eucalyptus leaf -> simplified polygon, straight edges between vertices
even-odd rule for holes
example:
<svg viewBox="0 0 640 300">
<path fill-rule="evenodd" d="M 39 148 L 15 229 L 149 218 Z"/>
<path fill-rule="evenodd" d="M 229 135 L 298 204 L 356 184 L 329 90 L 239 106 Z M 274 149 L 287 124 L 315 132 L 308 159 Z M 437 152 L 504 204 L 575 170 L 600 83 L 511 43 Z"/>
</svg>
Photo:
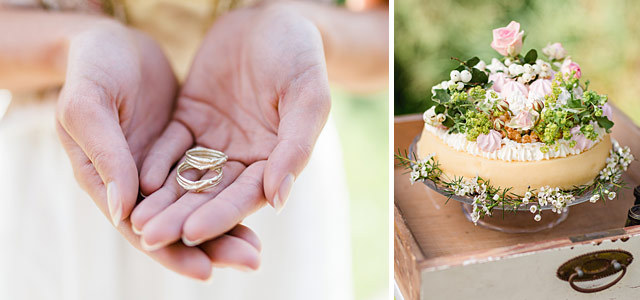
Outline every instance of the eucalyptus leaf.
<svg viewBox="0 0 640 300">
<path fill-rule="evenodd" d="M 474 67 L 476 65 L 480 62 L 480 59 L 477 57 L 473 57 L 471 58 L 464 63 L 470 68 Z"/>
<path fill-rule="evenodd" d="M 470 83 L 479 84 L 484 84 L 488 82 L 488 78 L 487 74 L 480 70 L 476 68 L 472 68 L 471 70 L 472 78 L 470 82 Z"/>
<path fill-rule="evenodd" d="M 582 106 L 581 101 L 578 99 L 572 99 L 568 101 L 567 102 L 567 106 L 570 108 L 581 108 Z"/>
<path fill-rule="evenodd" d="M 596 120 L 599 126 L 607 130 L 608 131 L 614 124 L 613 122 L 609 120 L 606 116 L 602 116 L 598 117 L 595 117 Z"/>
<path fill-rule="evenodd" d="M 447 117 L 443 123 L 441 124 L 449 128 L 453 127 L 454 123 L 454 121 L 451 117 Z"/>
<path fill-rule="evenodd" d="M 432 98 L 433 100 L 437 100 L 437 102 L 441 103 L 445 103 L 450 101 L 450 97 L 446 90 L 442 89 L 437 89 L 433 91 L 435 92 L 435 94 Z"/>
<path fill-rule="evenodd" d="M 538 57 L 537 52 L 535 49 L 532 49 L 528 51 L 524 58 L 525 63 L 531 64 L 535 64 L 537 57 Z"/>
</svg>

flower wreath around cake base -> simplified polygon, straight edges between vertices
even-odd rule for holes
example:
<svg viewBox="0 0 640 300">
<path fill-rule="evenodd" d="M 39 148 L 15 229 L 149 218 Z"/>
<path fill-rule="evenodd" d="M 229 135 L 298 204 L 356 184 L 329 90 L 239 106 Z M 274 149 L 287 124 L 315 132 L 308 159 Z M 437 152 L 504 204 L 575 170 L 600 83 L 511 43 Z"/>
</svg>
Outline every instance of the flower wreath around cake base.
<svg viewBox="0 0 640 300">
<path fill-rule="evenodd" d="M 429 181 L 441 188 L 449 197 L 448 201 L 453 195 L 473 198 L 473 211 L 471 215 L 472 220 L 476 225 L 478 220 L 486 215 L 490 216 L 495 207 L 504 211 L 511 210 L 515 211 L 522 206 L 528 206 L 530 211 L 534 216 L 534 221 L 540 221 L 542 216 L 542 207 L 550 205 L 551 211 L 560 214 L 578 197 L 582 196 L 591 191 L 590 203 L 595 203 L 600 200 L 604 202 L 615 198 L 620 189 L 624 187 L 622 175 L 634 158 L 630 151 L 629 147 L 622 147 L 614 140 L 613 147 L 606 161 L 606 165 L 593 180 L 592 183 L 580 186 L 567 190 L 547 186 L 529 190 L 523 195 L 512 193 L 510 187 L 503 187 L 493 186 L 490 181 L 478 176 L 471 178 L 458 177 L 450 178 L 440 169 L 434 153 L 420 160 L 414 159 L 417 155 L 397 154 L 396 158 L 404 168 L 410 171 L 410 177 L 411 183 Z"/>
</svg>

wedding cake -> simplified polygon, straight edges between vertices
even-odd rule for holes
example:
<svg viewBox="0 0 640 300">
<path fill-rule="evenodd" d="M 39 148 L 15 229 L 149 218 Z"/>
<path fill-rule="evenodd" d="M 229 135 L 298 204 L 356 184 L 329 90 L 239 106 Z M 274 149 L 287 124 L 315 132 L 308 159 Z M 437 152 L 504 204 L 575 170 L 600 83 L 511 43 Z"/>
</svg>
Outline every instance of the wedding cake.
<svg viewBox="0 0 640 300">
<path fill-rule="evenodd" d="M 492 46 L 502 57 L 491 59 L 489 65 L 476 57 L 466 60 L 453 59 L 460 63 L 450 74 L 450 79 L 433 86 L 424 116 L 424 128 L 415 148 L 414 159 L 411 165 L 411 181 L 431 180 L 454 195 L 472 197 L 474 201 L 473 218 L 475 222 L 496 207 L 516 208 L 522 205 L 528 205 L 536 220 L 540 220 L 541 207 L 550 205 L 552 211 L 559 213 L 577 197 L 589 192 L 591 202 L 615 198 L 621 175 L 633 159 L 628 148 L 621 148 L 609 135 L 612 127 L 612 111 L 606 96 L 589 90 L 589 82 L 581 83 L 582 69 L 574 62 L 560 43 L 549 44 L 542 50 L 543 58 L 533 49 L 521 55 L 524 33 L 517 22 L 513 21 L 507 27 L 494 29 Z"/>
</svg>

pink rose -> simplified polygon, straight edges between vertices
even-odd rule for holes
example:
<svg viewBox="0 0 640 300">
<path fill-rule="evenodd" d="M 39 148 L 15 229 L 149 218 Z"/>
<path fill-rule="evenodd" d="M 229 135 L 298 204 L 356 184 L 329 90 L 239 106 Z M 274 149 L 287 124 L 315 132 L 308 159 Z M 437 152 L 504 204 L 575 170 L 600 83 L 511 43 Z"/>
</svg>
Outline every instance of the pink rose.
<svg viewBox="0 0 640 300">
<path fill-rule="evenodd" d="M 504 99 L 508 98 L 517 92 L 520 92 L 525 98 L 528 94 L 528 90 L 526 86 L 525 85 L 514 80 L 507 79 L 501 89 L 501 95 Z"/>
<path fill-rule="evenodd" d="M 579 65 L 571 60 L 572 59 L 566 58 L 568 59 L 565 59 L 560 69 L 560 72 L 565 73 L 572 73 L 570 72 L 575 71 L 575 77 L 580 79 L 581 75 L 581 70 Z"/>
<path fill-rule="evenodd" d="M 508 125 L 509 127 L 523 130 L 527 130 L 531 128 L 534 124 L 535 116 L 530 112 L 526 110 L 522 110 L 512 119 L 510 121 Z"/>
<path fill-rule="evenodd" d="M 512 20 L 507 27 L 498 28 L 493 30 L 493 40 L 491 44 L 491 47 L 504 56 L 514 56 L 518 54 L 521 50 L 522 46 L 522 42 L 524 31 L 520 31 L 520 24 Z"/>
<path fill-rule="evenodd" d="M 489 76 L 489 80 L 493 82 L 492 89 L 497 92 L 501 92 L 502 88 L 506 82 L 507 78 L 503 72 L 500 72 L 496 73 L 491 73 Z"/>
<path fill-rule="evenodd" d="M 477 144 L 479 148 L 483 151 L 488 152 L 493 152 L 501 148 L 502 138 L 499 132 L 494 130 L 490 130 L 489 134 L 482 134 L 477 137 Z"/>
<path fill-rule="evenodd" d="M 528 99 L 531 100 L 539 99 L 544 97 L 552 92 L 551 85 L 551 80 L 545 79 L 537 79 L 532 83 L 530 84 L 529 89 Z"/>
<path fill-rule="evenodd" d="M 564 58 L 567 54 L 566 50 L 563 47 L 561 43 L 556 43 L 552 44 L 548 44 L 545 48 L 542 49 L 543 54 L 544 54 L 551 59 L 554 59 L 559 60 Z"/>
<path fill-rule="evenodd" d="M 605 103 L 601 108 L 603 112 L 603 116 L 605 116 L 611 121 L 613 121 L 612 115 L 612 113 L 613 115 L 611 106 L 607 103 Z"/>
<path fill-rule="evenodd" d="M 580 126 L 576 126 L 571 129 L 570 132 L 572 134 L 572 138 L 570 138 L 576 142 L 574 149 L 576 149 L 582 152 L 586 149 L 588 149 L 592 146 L 593 142 L 585 137 L 580 131 Z"/>
</svg>

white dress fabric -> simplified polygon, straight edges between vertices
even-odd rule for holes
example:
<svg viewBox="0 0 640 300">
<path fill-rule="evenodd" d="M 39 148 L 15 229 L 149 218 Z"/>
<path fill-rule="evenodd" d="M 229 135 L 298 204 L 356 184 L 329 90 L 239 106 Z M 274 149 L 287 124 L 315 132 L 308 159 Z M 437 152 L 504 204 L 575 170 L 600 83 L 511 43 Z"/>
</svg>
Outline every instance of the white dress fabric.
<svg viewBox="0 0 640 300">
<path fill-rule="evenodd" d="M 183 277 L 168 270 L 131 246 L 110 224 L 76 183 L 68 159 L 57 138 L 54 125 L 55 95 L 50 95 L 48 100 L 14 99 L 4 117 L 0 116 L 0 299 L 62 299 L 66 300 L 83 299 L 285 299 L 352 299 L 348 198 L 337 132 L 330 120 L 321 135 L 309 164 L 294 185 L 291 196 L 283 212 L 278 216 L 270 206 L 264 208 L 243 222 L 259 235 L 263 243 L 262 264 L 258 272 L 248 273 L 227 269 L 214 269 L 213 282 L 208 284 Z"/>
</svg>

